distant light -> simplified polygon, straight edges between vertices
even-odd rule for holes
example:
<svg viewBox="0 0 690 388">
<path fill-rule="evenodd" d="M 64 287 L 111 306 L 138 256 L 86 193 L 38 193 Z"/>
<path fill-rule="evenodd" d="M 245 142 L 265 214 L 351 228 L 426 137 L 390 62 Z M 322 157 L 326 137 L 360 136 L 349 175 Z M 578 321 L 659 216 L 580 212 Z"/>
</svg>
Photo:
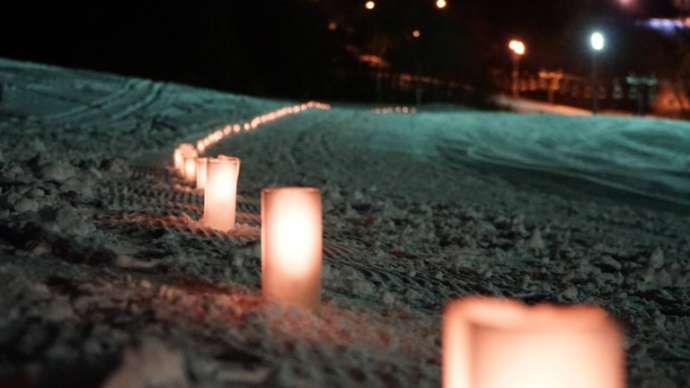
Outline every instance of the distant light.
<svg viewBox="0 0 690 388">
<path fill-rule="evenodd" d="M 652 18 L 642 21 L 638 21 L 637 24 L 653 29 L 665 34 L 672 34 L 678 30 L 683 30 L 690 29 L 690 18 L 677 18 L 673 19 L 663 18 Z"/>
<path fill-rule="evenodd" d="M 618 0 L 618 2 L 621 6 L 628 7 L 632 6 L 634 2 L 634 0 Z"/>
<path fill-rule="evenodd" d="M 415 38 L 419 38 L 421 36 L 421 32 L 419 30 L 415 29 L 412 33 L 412 36 Z"/>
<path fill-rule="evenodd" d="M 330 21 L 328 25 L 328 29 L 331 31 L 335 31 L 337 28 L 337 23 L 334 21 Z"/>
<path fill-rule="evenodd" d="M 365 8 L 369 10 L 373 10 L 374 9 L 376 5 L 375 2 L 370 0 L 365 3 Z"/>
<path fill-rule="evenodd" d="M 595 51 L 602 51 L 605 47 L 605 38 L 603 34 L 600 32 L 596 31 L 591 34 L 590 40 L 591 46 Z"/>
<path fill-rule="evenodd" d="M 521 56 L 525 54 L 526 52 L 526 46 L 523 41 L 518 40 L 514 39 L 510 41 L 508 46 L 510 50 L 514 52 L 516 55 Z"/>
<path fill-rule="evenodd" d="M 436 3 L 436 7 L 440 9 L 444 9 L 447 5 L 447 1 L 445 0 L 437 0 Z"/>
</svg>

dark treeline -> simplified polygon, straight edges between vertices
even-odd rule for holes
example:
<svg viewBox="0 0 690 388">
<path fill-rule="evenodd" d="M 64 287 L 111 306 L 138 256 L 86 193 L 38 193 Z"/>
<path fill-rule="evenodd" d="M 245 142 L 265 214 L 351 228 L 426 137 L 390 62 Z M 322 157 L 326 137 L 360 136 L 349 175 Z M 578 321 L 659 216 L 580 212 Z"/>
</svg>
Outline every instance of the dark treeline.
<svg viewBox="0 0 690 388">
<path fill-rule="evenodd" d="M 184 83 L 241 93 L 298 98 L 375 99 L 371 80 L 362 75 L 373 71 L 355 59 L 358 54 L 376 54 L 387 60 L 389 72 L 427 75 L 468 85 L 474 90 L 487 92 L 490 70 L 509 68 L 510 64 L 505 44 L 512 35 L 526 40 L 530 49 L 524 61 L 525 69 L 558 68 L 577 73 L 586 73 L 588 64 L 586 34 L 592 26 L 607 25 L 616 54 L 608 56 L 603 71 L 622 73 L 656 68 L 668 60 L 670 49 L 657 38 L 640 32 L 632 21 L 635 16 L 618 10 L 608 0 L 533 0 L 529 1 L 449 0 L 449 8 L 440 13 L 430 0 L 378 0 L 376 9 L 370 13 L 363 10 L 363 1 L 321 0 L 234 0 L 229 1 L 113 3 L 77 5 L 70 2 L 25 2 L 20 6 L 4 10 L 0 36 L 0 56 Z M 669 13 L 669 7 L 658 7 L 637 12 Z M 419 39 L 412 39 L 411 32 L 418 28 L 422 34 Z M 328 29 L 329 22 L 335 22 L 336 28 Z"/>
</svg>

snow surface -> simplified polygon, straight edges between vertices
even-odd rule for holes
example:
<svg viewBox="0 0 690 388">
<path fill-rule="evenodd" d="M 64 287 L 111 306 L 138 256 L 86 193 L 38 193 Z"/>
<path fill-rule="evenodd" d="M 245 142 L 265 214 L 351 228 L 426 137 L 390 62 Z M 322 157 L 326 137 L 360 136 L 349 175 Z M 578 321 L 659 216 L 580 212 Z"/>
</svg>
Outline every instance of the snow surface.
<svg viewBox="0 0 690 388">
<path fill-rule="evenodd" d="M 328 111 L 309 110 L 229 138 L 206 151 L 242 157 L 237 230 L 227 234 L 205 230 L 196 221 L 200 215 L 200 194 L 167 171 L 175 144 L 194 141 L 227 124 L 240 123 L 294 102 L 267 100 L 91 72 L 0 60 L 0 80 L 4 87 L 0 115 L 0 383 L 28 386 L 172 386 L 439 387 L 440 312 L 449 299 L 477 293 L 517 298 L 528 302 L 593 303 L 605 307 L 625 327 L 629 387 L 690 387 L 690 311 L 689 124 L 679 121 L 602 116 L 576 117 L 439 109 L 408 114 L 377 114 L 368 106 L 337 106 Z M 324 306 L 319 316 L 262 302 L 259 290 L 259 192 L 264 186 L 294 184 L 320 186 L 324 197 Z"/>
</svg>

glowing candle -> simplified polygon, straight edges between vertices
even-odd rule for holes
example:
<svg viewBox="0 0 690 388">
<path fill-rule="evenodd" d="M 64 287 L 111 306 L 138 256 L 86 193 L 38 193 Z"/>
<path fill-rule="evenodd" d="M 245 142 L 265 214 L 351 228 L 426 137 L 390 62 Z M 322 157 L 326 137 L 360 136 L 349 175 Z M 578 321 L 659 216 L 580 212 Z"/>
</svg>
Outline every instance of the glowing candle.
<svg viewBox="0 0 690 388">
<path fill-rule="evenodd" d="M 196 185 L 197 189 L 204 189 L 206 185 L 207 175 L 207 166 L 208 158 L 202 158 L 198 157 L 196 160 Z"/>
<path fill-rule="evenodd" d="M 174 168 L 179 172 L 183 170 L 183 163 L 184 163 L 183 159 L 182 150 L 178 147 L 174 152 L 174 158 L 173 156 L 174 162 Z"/>
<path fill-rule="evenodd" d="M 508 388 L 519 387 L 542 388 L 623 388 L 625 383 L 623 338 L 617 326 L 602 309 L 592 306 L 559 307 L 547 305 L 530 307 L 514 301 L 495 299 L 471 298 L 451 303 L 445 310 L 443 324 L 443 388 Z"/>
<path fill-rule="evenodd" d="M 306 188 L 288 187 L 286 188 L 269 188 L 262 191 L 261 207 L 262 227 L 262 292 L 266 298 L 308 309 L 318 310 L 320 304 L 322 255 L 322 208 L 320 191 L 315 188 Z"/>
<path fill-rule="evenodd" d="M 195 182 L 196 178 L 196 155 L 190 155 L 184 157 L 184 179 L 190 182 Z"/>
<path fill-rule="evenodd" d="M 185 174 L 184 158 L 191 155 L 195 156 L 197 155 L 196 150 L 193 145 L 189 144 L 181 144 L 175 149 L 174 154 L 174 167 L 180 174 L 184 176 Z"/>
<path fill-rule="evenodd" d="M 236 206 L 237 184 L 240 167 L 240 158 L 225 157 L 213 158 L 208 159 L 206 165 L 206 180 L 204 200 L 204 213 L 202 222 L 205 226 L 222 231 L 227 231 L 233 229 L 235 225 L 236 215 Z"/>
</svg>

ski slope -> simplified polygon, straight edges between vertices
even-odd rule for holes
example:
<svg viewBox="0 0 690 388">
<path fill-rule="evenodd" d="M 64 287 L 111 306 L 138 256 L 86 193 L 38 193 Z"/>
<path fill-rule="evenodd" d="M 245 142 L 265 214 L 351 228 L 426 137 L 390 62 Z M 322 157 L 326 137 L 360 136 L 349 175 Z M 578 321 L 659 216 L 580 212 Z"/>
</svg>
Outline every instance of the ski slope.
<svg viewBox="0 0 690 388">
<path fill-rule="evenodd" d="M 622 192 L 682 205 L 690 205 L 690 123 L 663 119 L 610 116 L 579 116 L 450 110 L 420 111 L 415 114 L 373 114 L 368 107 L 336 106 L 333 110 L 299 118 L 296 122 L 299 126 L 313 128 L 322 139 L 312 144 L 323 148 L 310 151 L 328 159 L 325 149 L 358 149 L 370 156 L 377 152 L 404 154 L 445 169 L 462 168 L 464 173 L 484 175 L 496 174 L 508 179 L 515 178 L 527 185 L 534 180 L 542 190 L 565 184 L 571 192 L 592 184 Z M 85 71 L 70 70 L 0 59 L 0 80 L 5 86 L 5 96 L 0 106 L 0 115 L 36 123 L 37 128 L 45 124 L 52 131 L 63 129 L 72 136 L 72 146 L 99 147 L 114 147 L 131 155 L 171 146 L 173 142 L 190 141 L 227 123 L 282 106 L 284 102 L 258 99 Z M 361 168 L 349 165 L 335 167 L 339 169 Z M 35 136 L 45 136 L 46 131 L 40 130 Z"/>
<path fill-rule="evenodd" d="M 169 170 L 175 145 L 199 140 L 231 124 L 241 124 L 296 102 L 263 99 L 146 80 L 0 59 L 0 78 L 4 92 L 0 107 L 0 356 L 0 385 L 27 381 L 28 386 L 52 386 L 58 381 L 71 386 L 157 386 L 204 387 L 227 386 L 288 387 L 439 387 L 441 311 L 451 299 L 480 294 L 518 299 L 529 303 L 596 304 L 610 312 L 625 326 L 630 388 L 689 386 L 690 356 L 690 221 L 688 217 L 690 128 L 687 122 L 610 116 L 584 117 L 475 111 L 443 106 L 400 113 L 387 109 L 376 113 L 372 107 L 334 104 L 331 110 L 307 109 L 228 136 L 205 149 L 205 155 L 228 154 L 241 157 L 237 229 L 223 234 L 200 225 L 204 196 Z M 322 189 L 324 217 L 322 311 L 317 315 L 276 306 L 260 297 L 260 190 L 271 185 L 312 185 Z"/>
</svg>

